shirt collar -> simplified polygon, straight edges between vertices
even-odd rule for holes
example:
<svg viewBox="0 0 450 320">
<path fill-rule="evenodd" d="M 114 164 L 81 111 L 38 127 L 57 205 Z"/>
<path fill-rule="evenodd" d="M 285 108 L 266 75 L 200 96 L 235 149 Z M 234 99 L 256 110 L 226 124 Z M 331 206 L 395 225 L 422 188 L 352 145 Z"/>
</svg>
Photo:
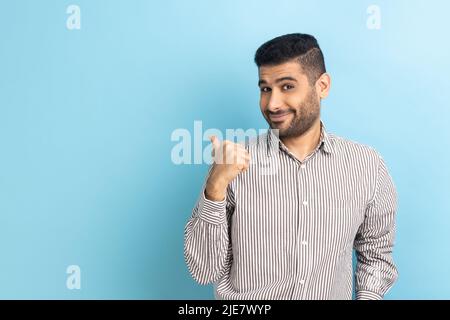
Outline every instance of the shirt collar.
<svg viewBox="0 0 450 320">
<path fill-rule="evenodd" d="M 280 150 L 286 150 L 286 148 L 282 142 L 276 134 L 275 134 L 273 129 L 269 128 L 267 136 L 267 154 L 270 158 L 271 151 Z M 320 121 L 321 127 L 321 133 L 319 145 L 316 149 L 322 149 L 325 153 L 329 154 L 334 153 L 335 149 L 330 137 L 326 130 L 324 125 L 322 121 Z M 278 144 L 278 148 L 276 148 L 276 144 Z"/>
<path fill-rule="evenodd" d="M 321 134 L 322 135 L 321 142 L 321 146 L 324 151 L 329 154 L 334 153 L 335 151 L 334 143 L 333 142 L 329 135 L 329 134 L 326 130 L 324 125 L 322 121 L 321 122 L 321 129 L 322 127 Z"/>
</svg>

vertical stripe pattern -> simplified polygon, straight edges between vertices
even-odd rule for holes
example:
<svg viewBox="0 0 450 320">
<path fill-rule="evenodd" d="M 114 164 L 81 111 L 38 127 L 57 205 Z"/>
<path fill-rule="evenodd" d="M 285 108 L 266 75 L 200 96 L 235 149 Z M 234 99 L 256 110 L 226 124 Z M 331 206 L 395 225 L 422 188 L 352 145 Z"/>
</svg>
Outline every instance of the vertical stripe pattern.
<svg viewBox="0 0 450 320">
<path fill-rule="evenodd" d="M 229 184 L 225 200 L 217 202 L 206 199 L 204 193 L 206 179 L 197 202 L 185 227 L 184 256 L 191 275 L 200 284 L 214 284 L 216 299 L 351 299 L 354 277 L 357 299 L 381 299 L 397 279 L 397 270 L 392 258 L 395 232 L 395 216 L 397 208 L 397 197 L 394 185 L 383 159 L 373 148 L 327 133 L 322 123 L 320 144 L 304 161 L 299 161 L 271 130 L 246 144 L 252 160 L 249 169 L 239 175 Z M 357 267 L 355 276 L 352 269 L 352 253 L 354 248 L 357 256 Z"/>
</svg>

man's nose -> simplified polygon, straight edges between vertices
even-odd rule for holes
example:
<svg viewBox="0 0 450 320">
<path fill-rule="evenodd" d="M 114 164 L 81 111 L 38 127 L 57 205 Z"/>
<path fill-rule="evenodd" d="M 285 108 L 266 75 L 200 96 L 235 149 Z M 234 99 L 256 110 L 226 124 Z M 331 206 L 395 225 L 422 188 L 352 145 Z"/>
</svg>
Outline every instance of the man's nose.
<svg viewBox="0 0 450 320">
<path fill-rule="evenodd" d="M 283 105 L 281 94 L 275 91 L 272 91 L 271 94 L 270 98 L 268 102 L 267 109 L 269 111 L 274 112 L 280 109 L 282 109 Z"/>
</svg>

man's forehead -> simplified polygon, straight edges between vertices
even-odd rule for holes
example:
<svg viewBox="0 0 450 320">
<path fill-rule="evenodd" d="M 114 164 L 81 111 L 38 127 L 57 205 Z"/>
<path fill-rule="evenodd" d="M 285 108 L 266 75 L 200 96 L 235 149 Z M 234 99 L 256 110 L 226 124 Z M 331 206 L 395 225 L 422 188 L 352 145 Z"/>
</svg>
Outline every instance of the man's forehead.
<svg viewBox="0 0 450 320">
<path fill-rule="evenodd" d="M 299 81 L 306 76 L 303 72 L 301 67 L 298 62 L 288 62 L 282 64 L 270 66 L 263 66 L 259 67 L 258 72 L 260 80 L 269 81 L 273 81 L 277 79 L 282 78 L 288 77 L 298 79 Z"/>
</svg>

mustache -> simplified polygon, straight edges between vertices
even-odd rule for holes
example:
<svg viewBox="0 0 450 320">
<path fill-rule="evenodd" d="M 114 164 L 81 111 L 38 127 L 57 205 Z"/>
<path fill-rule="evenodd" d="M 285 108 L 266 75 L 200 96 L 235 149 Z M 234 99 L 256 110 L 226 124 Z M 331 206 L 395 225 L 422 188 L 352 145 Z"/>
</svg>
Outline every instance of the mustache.
<svg viewBox="0 0 450 320">
<path fill-rule="evenodd" d="M 295 111 L 296 110 L 288 109 L 287 110 L 283 110 L 275 112 L 269 111 L 265 112 L 269 115 L 274 116 L 289 114 L 290 113 L 294 113 Z"/>
</svg>

